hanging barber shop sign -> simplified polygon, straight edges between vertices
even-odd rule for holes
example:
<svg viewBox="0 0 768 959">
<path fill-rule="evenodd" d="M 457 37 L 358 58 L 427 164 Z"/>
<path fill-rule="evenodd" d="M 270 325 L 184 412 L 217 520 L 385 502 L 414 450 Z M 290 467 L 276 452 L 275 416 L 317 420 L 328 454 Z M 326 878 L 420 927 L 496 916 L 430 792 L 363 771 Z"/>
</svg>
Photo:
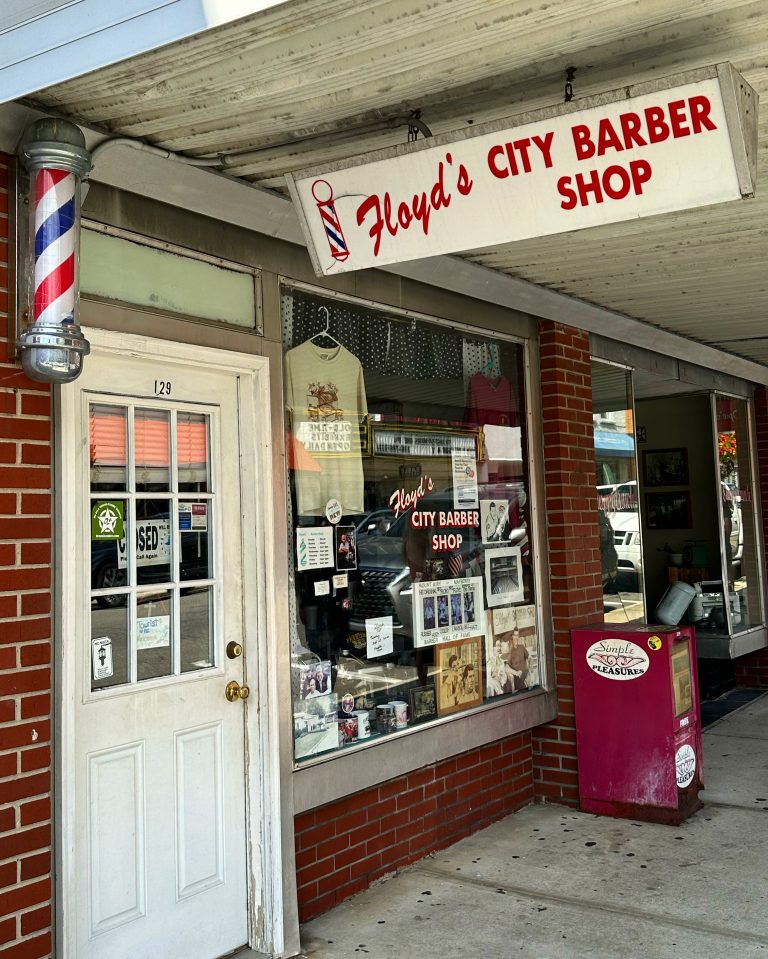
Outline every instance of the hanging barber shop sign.
<svg viewBox="0 0 768 959">
<path fill-rule="evenodd" d="M 639 85 L 515 118 L 421 141 L 328 167 L 287 176 L 318 276 L 491 246 L 744 198 L 754 195 L 757 145 L 757 95 L 729 64 L 721 64 L 653 83 Z"/>
</svg>

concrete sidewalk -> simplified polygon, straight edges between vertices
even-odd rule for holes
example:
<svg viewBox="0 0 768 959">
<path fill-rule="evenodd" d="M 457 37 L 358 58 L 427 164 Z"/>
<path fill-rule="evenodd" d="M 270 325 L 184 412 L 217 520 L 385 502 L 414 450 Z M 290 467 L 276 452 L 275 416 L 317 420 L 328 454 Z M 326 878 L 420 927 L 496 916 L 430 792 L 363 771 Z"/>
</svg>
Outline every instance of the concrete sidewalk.
<svg viewBox="0 0 768 959">
<path fill-rule="evenodd" d="M 679 828 L 599 817 L 554 806 L 532 806 L 401 872 L 302 927 L 303 955 L 315 959 L 435 959 L 505 959 L 518 956 L 527 959 L 659 959 L 768 957 L 768 694 L 708 726 L 704 733 L 704 808 Z"/>
</svg>

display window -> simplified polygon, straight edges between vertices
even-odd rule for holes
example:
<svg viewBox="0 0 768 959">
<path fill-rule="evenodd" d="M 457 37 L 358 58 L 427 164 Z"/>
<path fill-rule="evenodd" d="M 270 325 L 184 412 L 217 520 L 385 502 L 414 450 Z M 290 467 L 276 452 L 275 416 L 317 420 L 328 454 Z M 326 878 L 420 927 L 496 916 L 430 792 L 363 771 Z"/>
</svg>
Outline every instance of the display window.
<svg viewBox="0 0 768 959">
<path fill-rule="evenodd" d="M 542 684 L 530 520 L 530 501 L 524 345 L 286 286 L 281 299 L 285 356 L 286 450 L 288 468 L 292 682 L 295 755 L 297 762 L 522 695 Z"/>
</svg>

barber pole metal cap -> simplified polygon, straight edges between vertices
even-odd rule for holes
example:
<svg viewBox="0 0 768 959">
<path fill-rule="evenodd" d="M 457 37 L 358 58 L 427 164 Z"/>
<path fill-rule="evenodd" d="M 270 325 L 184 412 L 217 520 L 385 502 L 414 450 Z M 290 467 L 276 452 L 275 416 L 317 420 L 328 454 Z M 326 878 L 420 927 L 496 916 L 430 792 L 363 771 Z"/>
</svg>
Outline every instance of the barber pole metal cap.
<svg viewBox="0 0 768 959">
<path fill-rule="evenodd" d="M 46 118 L 35 122 L 28 127 L 20 148 L 20 158 L 26 169 L 30 171 L 45 168 L 64 170 L 82 178 L 86 177 L 92 167 L 90 155 L 86 147 L 84 135 L 78 126 L 68 121 L 52 118 Z"/>
</svg>

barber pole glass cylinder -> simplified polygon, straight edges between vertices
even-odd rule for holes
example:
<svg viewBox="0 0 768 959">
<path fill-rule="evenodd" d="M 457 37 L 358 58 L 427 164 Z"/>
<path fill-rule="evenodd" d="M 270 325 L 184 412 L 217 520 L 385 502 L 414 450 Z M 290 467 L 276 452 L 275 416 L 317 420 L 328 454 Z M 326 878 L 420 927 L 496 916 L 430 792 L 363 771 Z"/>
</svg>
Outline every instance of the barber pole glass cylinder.
<svg viewBox="0 0 768 959">
<path fill-rule="evenodd" d="M 78 327 L 79 286 L 78 265 L 80 225 L 80 186 L 91 165 L 84 138 L 78 127 L 65 121 L 43 120 L 34 124 L 21 149 L 21 158 L 29 174 L 27 240 L 27 254 L 25 260 L 28 294 L 27 314 L 29 326 L 18 342 L 25 371 L 31 379 L 61 383 L 70 382 L 81 373 L 83 356 L 89 352 L 89 345 Z"/>
</svg>

